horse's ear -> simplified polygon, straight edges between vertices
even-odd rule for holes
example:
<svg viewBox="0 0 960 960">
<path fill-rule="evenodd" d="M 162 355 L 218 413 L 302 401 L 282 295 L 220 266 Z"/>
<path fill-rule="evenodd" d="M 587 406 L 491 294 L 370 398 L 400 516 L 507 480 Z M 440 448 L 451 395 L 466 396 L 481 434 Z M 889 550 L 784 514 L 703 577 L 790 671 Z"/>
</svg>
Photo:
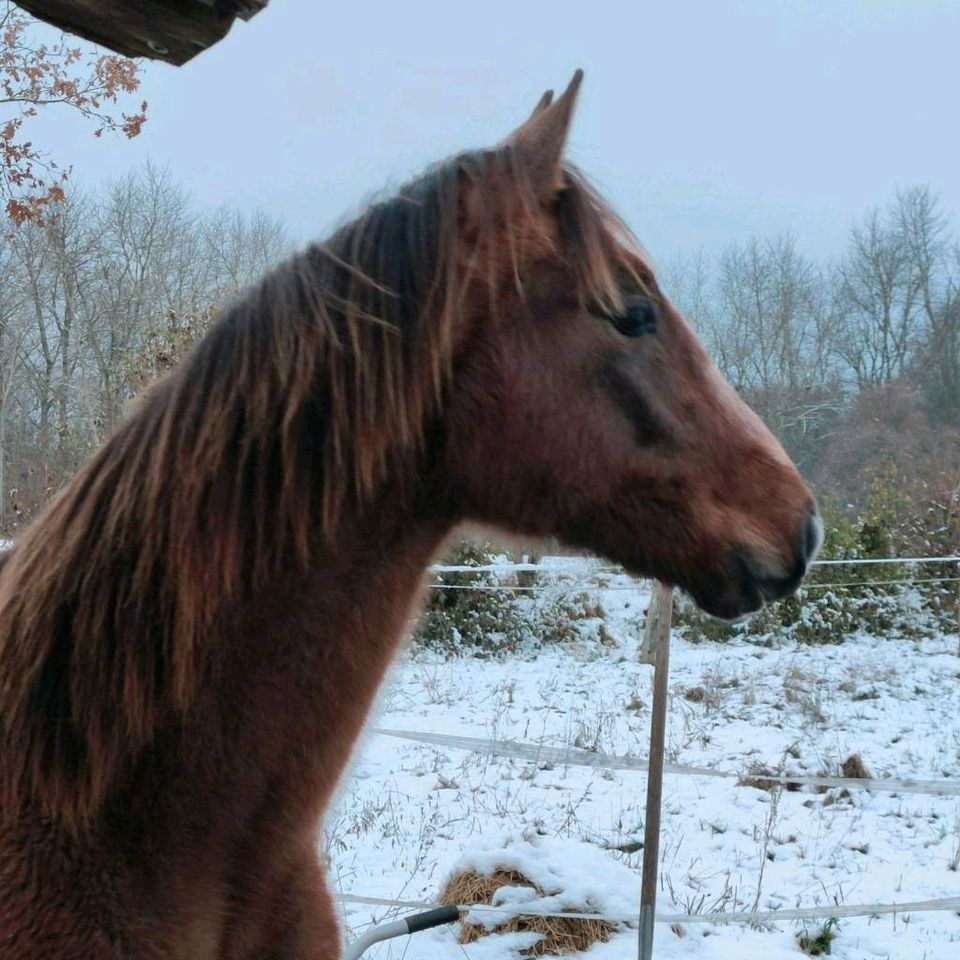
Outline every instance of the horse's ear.
<svg viewBox="0 0 960 960">
<path fill-rule="evenodd" d="M 553 89 L 548 89 L 541 97 L 527 121 L 527 123 L 552 104 L 554 93 Z"/>
<path fill-rule="evenodd" d="M 505 141 L 505 145 L 511 145 L 520 152 L 535 190 L 545 200 L 550 199 L 562 186 L 561 165 L 565 146 L 584 72 L 578 69 L 564 93 L 554 102 L 552 91 L 547 91 L 537 105 L 529 119 Z"/>
</svg>

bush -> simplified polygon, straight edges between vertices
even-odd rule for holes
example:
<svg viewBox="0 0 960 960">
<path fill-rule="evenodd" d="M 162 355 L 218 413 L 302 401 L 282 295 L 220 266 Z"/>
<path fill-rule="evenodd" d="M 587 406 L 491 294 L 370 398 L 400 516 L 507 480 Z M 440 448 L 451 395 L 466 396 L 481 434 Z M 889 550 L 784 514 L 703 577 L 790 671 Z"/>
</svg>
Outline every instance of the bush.
<svg viewBox="0 0 960 960">
<path fill-rule="evenodd" d="M 517 614 L 514 595 L 492 572 L 437 574 L 434 583 L 441 585 L 433 588 L 413 639 L 413 645 L 445 654 L 453 654 L 471 651 L 502 652 L 515 649 L 529 639 L 528 625 Z M 464 542 L 444 562 L 451 565 L 483 566 L 492 564 L 497 558 L 487 545 Z"/>
<path fill-rule="evenodd" d="M 506 576 L 487 571 L 474 573 L 445 573 L 435 575 L 433 588 L 412 641 L 414 648 L 428 650 L 448 656 L 470 655 L 481 657 L 493 657 L 524 652 L 533 652 L 545 646 L 561 644 L 609 644 L 611 640 L 603 625 L 604 610 L 585 593 L 570 595 L 560 586 L 553 588 L 541 584 L 537 573 L 524 573 Z M 510 561 L 488 544 L 464 542 L 444 562 L 449 565 L 483 566 Z"/>
<path fill-rule="evenodd" d="M 687 600 L 680 602 L 678 620 L 687 639 L 723 641 L 738 638 L 768 642 L 791 640 L 807 644 L 838 643 L 859 631 L 873 634 L 896 633 L 901 636 L 925 636 L 941 629 L 950 604 L 950 583 L 935 582 L 938 577 L 955 576 L 957 570 L 935 565 L 918 570 L 902 563 L 870 565 L 832 565 L 815 567 L 802 588 L 796 594 L 764 608 L 747 620 L 732 625 L 703 615 Z M 912 543 L 902 534 L 903 499 L 884 473 L 875 476 L 870 499 L 862 515 L 851 516 L 832 501 L 821 502 L 824 525 L 824 542 L 819 559 L 832 560 L 893 558 Z M 929 581 L 915 584 L 904 583 L 909 579 Z"/>
</svg>

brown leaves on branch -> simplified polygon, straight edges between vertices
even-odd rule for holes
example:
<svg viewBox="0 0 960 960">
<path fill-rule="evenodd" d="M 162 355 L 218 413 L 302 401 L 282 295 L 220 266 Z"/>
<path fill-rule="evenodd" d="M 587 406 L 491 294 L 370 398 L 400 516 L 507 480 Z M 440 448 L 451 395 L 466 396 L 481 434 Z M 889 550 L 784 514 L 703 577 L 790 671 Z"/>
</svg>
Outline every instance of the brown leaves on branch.
<svg viewBox="0 0 960 960">
<path fill-rule="evenodd" d="M 121 99 L 136 92 L 140 84 L 137 62 L 118 55 L 87 55 L 64 34 L 52 45 L 37 40 L 34 20 L 8 2 L 0 6 L 0 194 L 5 200 L 5 211 L 16 226 L 27 221 L 43 222 L 52 206 L 62 201 L 70 168 L 58 163 L 25 136 L 25 124 L 42 109 L 60 106 L 75 111 L 93 124 L 93 135 L 100 138 L 104 131 L 119 132 L 130 138 L 137 136 L 146 120 L 147 103 L 143 102 L 130 114 L 115 109 Z"/>
</svg>

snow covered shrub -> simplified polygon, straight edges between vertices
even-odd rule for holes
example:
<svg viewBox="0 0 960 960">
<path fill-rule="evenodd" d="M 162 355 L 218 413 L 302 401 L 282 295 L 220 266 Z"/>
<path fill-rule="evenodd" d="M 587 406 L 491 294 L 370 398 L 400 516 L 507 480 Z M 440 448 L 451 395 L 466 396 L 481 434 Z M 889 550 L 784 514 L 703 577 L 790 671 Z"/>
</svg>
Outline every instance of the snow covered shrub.
<svg viewBox="0 0 960 960">
<path fill-rule="evenodd" d="M 598 642 L 608 647 L 615 643 L 604 625 L 605 612 L 602 606 L 587 594 L 582 592 L 571 594 L 558 586 L 555 591 L 548 592 L 541 599 L 527 598 L 524 603 L 528 607 L 532 627 L 536 633 L 539 645 L 564 644 L 574 644 L 585 640 Z"/>
<path fill-rule="evenodd" d="M 433 588 L 412 641 L 413 647 L 448 655 L 501 656 L 556 644 L 611 643 L 603 624 L 604 610 L 585 593 L 571 594 L 559 585 L 554 588 L 539 583 L 536 575 L 507 575 L 481 570 L 476 573 L 445 573 L 435 575 Z M 447 565 L 482 567 L 510 560 L 489 544 L 466 542 L 459 545 L 445 561 Z"/>
<path fill-rule="evenodd" d="M 678 620 L 687 639 L 720 641 L 741 638 L 771 643 L 788 639 L 807 644 L 838 643 L 859 632 L 876 635 L 923 636 L 938 629 L 944 583 L 905 584 L 911 578 L 926 581 L 937 573 L 918 573 L 902 563 L 854 565 L 839 564 L 815 567 L 797 594 L 767 606 L 742 623 L 728 624 L 702 615 L 688 600 L 679 603 Z M 899 510 L 895 493 L 878 481 L 865 511 L 857 517 L 851 517 L 829 502 L 822 504 L 825 537 L 820 560 L 878 559 L 895 557 L 900 545 L 893 519 Z"/>
<path fill-rule="evenodd" d="M 529 639 L 529 628 L 523 617 L 517 614 L 515 595 L 495 573 L 482 571 L 477 573 L 443 573 L 435 576 L 432 590 L 413 639 L 414 646 L 449 655 L 464 653 L 501 653 L 515 649 Z M 494 563 L 498 558 L 487 544 L 463 542 L 445 559 L 445 564 L 482 567 Z"/>
</svg>

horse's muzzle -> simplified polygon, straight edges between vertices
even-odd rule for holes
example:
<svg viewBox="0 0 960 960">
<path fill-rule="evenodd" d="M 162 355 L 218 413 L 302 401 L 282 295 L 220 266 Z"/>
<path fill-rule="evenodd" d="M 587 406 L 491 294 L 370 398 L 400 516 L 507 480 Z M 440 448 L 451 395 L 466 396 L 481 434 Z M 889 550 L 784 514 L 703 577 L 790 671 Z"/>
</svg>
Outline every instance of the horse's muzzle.
<svg viewBox="0 0 960 960">
<path fill-rule="evenodd" d="M 728 578 L 726 588 L 711 596 L 694 596 L 698 604 L 706 613 L 727 620 L 732 620 L 760 609 L 764 603 L 782 599 L 795 591 L 806 574 L 822 543 L 824 526 L 815 507 L 807 517 L 797 542 L 787 573 L 771 571 L 768 565 L 758 562 L 748 551 L 737 548 L 732 551 L 728 563 Z"/>
</svg>

